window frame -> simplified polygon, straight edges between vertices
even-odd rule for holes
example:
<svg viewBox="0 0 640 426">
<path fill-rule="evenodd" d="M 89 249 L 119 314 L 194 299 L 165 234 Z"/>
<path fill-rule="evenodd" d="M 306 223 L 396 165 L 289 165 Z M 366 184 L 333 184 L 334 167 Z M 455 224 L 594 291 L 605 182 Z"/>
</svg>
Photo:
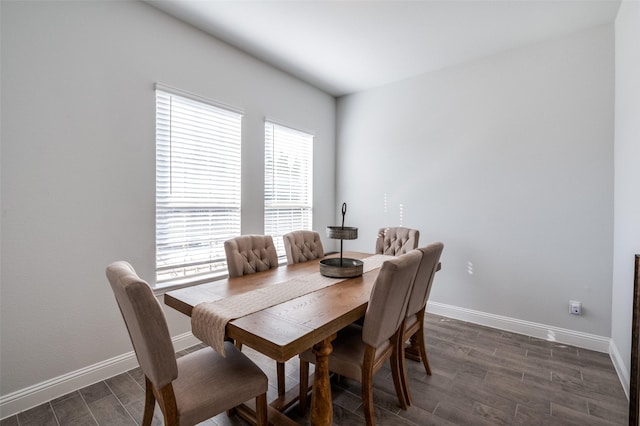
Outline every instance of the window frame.
<svg viewBox="0 0 640 426">
<path fill-rule="evenodd" d="M 156 190 L 155 255 L 156 289 L 196 284 L 225 276 L 227 271 L 224 241 L 241 233 L 242 163 L 242 111 L 206 98 L 160 84 L 155 85 L 156 104 Z M 195 260 L 178 262 L 174 259 L 181 255 L 186 259 L 193 256 Z M 178 118 L 174 116 L 179 108 L 193 108 L 189 110 L 180 110 L 184 115 Z M 160 105 L 160 97 L 170 105 Z M 182 232 L 171 233 L 179 227 L 183 227 Z M 224 228 L 228 232 L 218 232 Z M 159 117 L 164 113 L 167 117 Z"/>
<path fill-rule="evenodd" d="M 301 130 L 265 117 L 264 138 L 264 146 L 265 150 L 264 161 L 265 176 L 264 189 L 264 233 L 273 237 L 279 259 L 283 261 L 286 257 L 282 236 L 288 232 L 299 230 L 313 230 L 313 156 L 315 135 L 311 132 Z M 290 180 L 286 180 L 282 168 L 285 157 L 277 159 L 276 154 L 277 150 L 284 151 L 288 144 L 299 145 L 293 150 L 287 150 L 291 155 L 287 158 L 295 160 L 288 165 L 296 164 L 296 166 L 287 168 Z M 282 214 L 288 215 L 290 220 L 286 221 L 287 225 L 279 226 L 279 219 L 271 217 L 275 214 L 277 218 Z M 296 182 L 304 182 L 304 185 L 298 185 L 294 188 Z M 283 174 L 276 176 L 279 172 Z"/>
</svg>

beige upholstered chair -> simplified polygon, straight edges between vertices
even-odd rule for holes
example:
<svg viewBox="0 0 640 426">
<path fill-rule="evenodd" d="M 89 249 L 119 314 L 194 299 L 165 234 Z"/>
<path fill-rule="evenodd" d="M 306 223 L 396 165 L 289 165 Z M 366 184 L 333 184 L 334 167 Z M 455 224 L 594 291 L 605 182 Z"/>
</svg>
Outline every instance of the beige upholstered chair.
<svg viewBox="0 0 640 426">
<path fill-rule="evenodd" d="M 395 388 L 402 409 L 408 408 L 401 388 L 402 384 L 399 356 L 403 356 L 403 346 L 400 340 L 404 324 L 409 296 L 422 255 L 419 250 L 414 250 L 406 254 L 384 262 L 372 290 L 363 325 L 351 324 L 339 332 L 336 339 L 332 342 L 333 351 L 329 356 L 329 370 L 339 375 L 361 382 L 365 417 L 367 426 L 375 424 L 373 401 L 373 378 L 387 360 L 391 359 L 390 364 Z M 315 356 L 312 350 L 308 350 L 300 355 L 300 405 L 303 412 L 306 408 L 308 384 L 309 363 L 315 363 Z"/>
<path fill-rule="evenodd" d="M 140 366 L 145 376 L 146 390 L 143 425 L 151 425 L 156 399 L 162 411 L 166 425 L 194 425 L 225 411 L 233 408 L 248 400 L 255 398 L 257 423 L 262 426 L 267 424 L 266 392 L 268 387 L 268 378 L 257 366 L 230 343 L 226 343 L 226 359 L 210 348 L 205 348 L 176 359 L 163 310 L 148 284 L 138 276 L 129 263 L 120 261 L 108 266 L 106 273 L 127 328 Z"/>
<path fill-rule="evenodd" d="M 289 232 L 283 236 L 284 245 L 287 258 L 287 264 L 289 265 L 316 259 L 324 256 L 324 252 L 319 233 L 315 231 L 303 230 Z"/>
<path fill-rule="evenodd" d="M 403 254 L 418 247 L 419 239 L 419 231 L 414 229 L 402 227 L 390 227 L 379 229 L 378 235 L 376 241 L 376 254 L 394 255 L 395 256 Z"/>
<path fill-rule="evenodd" d="M 417 349 L 419 353 L 412 356 L 407 352 L 406 357 L 423 362 L 427 376 L 432 374 L 428 361 L 424 337 L 424 320 L 426 305 L 434 278 L 444 246 L 441 242 L 436 242 L 417 250 L 422 251 L 422 257 L 409 299 L 407 309 L 407 316 L 405 321 L 404 332 L 400 342 L 404 343 L 407 339 L 411 339 L 411 349 Z M 405 399 L 409 405 L 412 399 L 410 393 L 408 385 L 404 358 L 400 358 L 403 383 L 402 386 Z"/>
<path fill-rule="evenodd" d="M 271 269 L 278 266 L 278 256 L 271 236 L 267 235 L 244 235 L 225 241 L 224 245 L 229 275 L 230 278 L 246 275 Z"/>
<path fill-rule="evenodd" d="M 225 241 L 224 245 L 229 276 L 231 278 L 242 276 L 264 271 L 278 267 L 278 255 L 271 235 L 242 235 Z M 277 379 L 278 395 L 282 397 L 285 393 L 285 368 L 283 362 L 277 362 Z M 236 343 L 237 348 L 242 348 L 242 341 Z"/>
</svg>

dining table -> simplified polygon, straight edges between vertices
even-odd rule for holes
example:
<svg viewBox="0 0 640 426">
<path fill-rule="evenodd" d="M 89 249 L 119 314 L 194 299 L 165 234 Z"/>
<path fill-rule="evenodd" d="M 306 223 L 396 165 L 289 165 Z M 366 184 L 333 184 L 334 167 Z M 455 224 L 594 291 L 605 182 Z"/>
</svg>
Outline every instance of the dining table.
<svg viewBox="0 0 640 426">
<path fill-rule="evenodd" d="M 316 357 L 315 372 L 308 382 L 312 384 L 310 420 L 312 425 L 331 425 L 333 414 L 328 358 L 332 351 L 332 341 L 340 330 L 364 316 L 373 285 L 379 272 L 381 263 L 386 256 L 357 252 L 344 252 L 343 257 L 366 261 L 377 256 L 377 262 L 357 277 L 335 279 L 335 283 L 228 321 L 224 330 L 225 337 L 255 350 L 276 361 L 283 363 L 308 349 L 312 348 Z M 303 282 L 309 277 L 319 275 L 319 259 L 289 265 L 284 265 L 265 271 L 242 276 L 214 281 L 166 292 L 164 296 L 164 303 L 191 318 L 197 305 L 254 293 L 258 298 L 261 291 L 269 291 L 270 287 L 299 279 Z M 278 393 L 278 397 L 269 403 L 268 414 L 270 424 L 297 424 L 282 413 L 296 402 L 300 391 L 297 387 Z M 255 413 L 249 402 L 237 409 L 238 414 L 250 421 L 254 420 Z M 326 257 L 340 257 L 334 254 Z"/>
</svg>

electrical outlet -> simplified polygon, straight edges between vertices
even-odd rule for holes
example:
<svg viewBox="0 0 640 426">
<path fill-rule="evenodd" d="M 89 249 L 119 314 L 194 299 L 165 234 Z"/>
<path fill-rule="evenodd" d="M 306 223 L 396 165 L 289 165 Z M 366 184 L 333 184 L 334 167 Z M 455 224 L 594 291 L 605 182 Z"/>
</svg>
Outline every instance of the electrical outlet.
<svg viewBox="0 0 640 426">
<path fill-rule="evenodd" d="M 581 302 L 577 301 L 570 301 L 569 305 L 570 309 L 569 312 L 574 315 L 581 315 Z"/>
</svg>

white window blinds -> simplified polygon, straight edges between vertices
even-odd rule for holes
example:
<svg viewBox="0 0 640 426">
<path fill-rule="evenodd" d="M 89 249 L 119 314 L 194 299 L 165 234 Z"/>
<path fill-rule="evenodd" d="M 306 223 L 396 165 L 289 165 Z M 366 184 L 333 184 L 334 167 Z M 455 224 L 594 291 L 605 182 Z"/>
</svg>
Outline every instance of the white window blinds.
<svg viewBox="0 0 640 426">
<path fill-rule="evenodd" d="M 279 256 L 284 258 L 285 254 L 282 236 L 293 230 L 312 230 L 313 146 L 313 135 L 292 129 L 267 121 L 265 127 L 265 234 L 272 235 Z"/>
<path fill-rule="evenodd" d="M 202 102 L 157 89 L 156 94 L 156 282 L 160 284 L 168 282 L 193 282 L 219 271 L 227 271 L 223 241 L 240 234 L 241 114 Z"/>
</svg>

